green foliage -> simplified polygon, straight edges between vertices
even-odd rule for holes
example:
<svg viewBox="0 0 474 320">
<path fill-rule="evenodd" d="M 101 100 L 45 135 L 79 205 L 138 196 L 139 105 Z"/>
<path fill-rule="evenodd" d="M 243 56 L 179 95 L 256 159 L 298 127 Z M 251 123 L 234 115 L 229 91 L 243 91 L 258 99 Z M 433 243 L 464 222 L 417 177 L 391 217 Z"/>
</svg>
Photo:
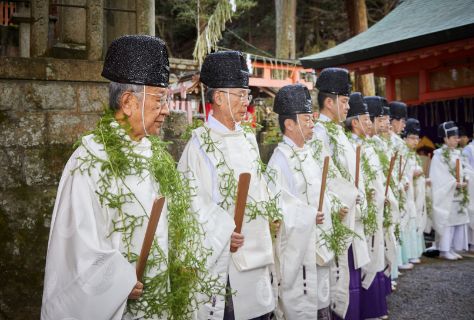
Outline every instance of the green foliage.
<svg viewBox="0 0 474 320">
<path fill-rule="evenodd" d="M 388 229 L 389 229 L 392 224 L 391 203 L 390 205 L 390 202 L 386 201 L 384 205 L 383 218 L 383 228 Z"/>
<path fill-rule="evenodd" d="M 401 235 L 400 224 L 396 223 L 398 224 L 395 224 L 394 233 L 396 240 L 401 244 L 402 244 Z"/>
<path fill-rule="evenodd" d="M 152 156 L 147 158 L 134 152 L 134 142 L 127 137 L 128 126 L 122 127 L 115 121 L 113 114 L 109 111 L 101 118 L 96 129 L 92 131 L 95 141 L 103 146 L 108 159 L 101 159 L 89 152 L 87 156 L 81 159 L 81 163 L 76 170 L 89 173 L 92 168 L 101 168 L 96 192 L 102 205 L 118 211 L 119 217 L 113 222 L 114 228 L 113 232 L 120 232 L 125 246 L 125 255 L 130 262 L 137 262 L 138 256 L 131 249 L 131 242 L 137 227 L 142 226 L 148 219 L 148 214 L 136 196 L 125 182 L 125 178 L 131 175 L 143 177 L 149 174 L 159 183 L 160 191 L 167 199 L 168 217 L 168 259 L 155 240 L 152 245 L 143 280 L 146 289 L 140 299 L 128 301 L 127 309 L 133 314 L 144 313 L 145 318 L 159 317 L 166 314 L 171 319 L 189 319 L 198 302 L 194 294 L 198 292 L 210 297 L 226 289 L 218 283 L 217 279 L 209 275 L 205 263 L 210 252 L 202 246 L 203 231 L 190 208 L 190 202 L 194 194 L 187 179 L 176 170 L 175 162 L 167 150 L 167 144 L 156 137 L 150 137 Z M 124 204 L 132 202 L 137 203 L 141 209 L 140 212 L 124 212 Z M 113 193 L 114 186 L 118 190 Z"/>
<path fill-rule="evenodd" d="M 214 10 L 212 14 L 208 16 L 204 30 L 200 30 L 193 53 L 193 57 L 201 63 L 206 55 L 216 49 L 218 43 L 222 37 L 222 33 L 225 29 L 226 22 L 229 21 L 234 14 L 231 5 L 228 0 L 216 0 L 214 6 L 213 5 Z M 255 4 L 250 1 L 247 0 L 243 1 L 238 1 L 237 4 L 242 8 L 243 4 L 247 9 Z"/>
<path fill-rule="evenodd" d="M 456 188 L 455 197 L 459 197 L 462 199 L 460 200 L 458 213 L 461 214 L 466 214 L 467 212 L 467 207 L 469 203 L 469 196 L 467 187 L 463 187 L 461 188 Z M 449 148 L 445 145 L 441 148 L 442 152 L 442 155 L 444 163 L 446 164 L 451 175 L 456 179 L 456 167 L 451 164 L 451 153 Z M 462 162 L 460 161 L 460 162 L 462 166 Z M 463 180 L 462 176 L 461 179 Z"/>
<path fill-rule="evenodd" d="M 344 207 L 339 199 L 335 198 L 331 198 L 331 207 L 332 229 L 328 231 L 321 229 L 322 231 L 321 236 L 325 246 L 334 253 L 335 257 L 341 256 L 345 252 L 353 238 L 356 237 L 360 239 L 360 236 L 345 225 L 344 224 L 341 219 L 340 214 L 341 209 Z"/>
<path fill-rule="evenodd" d="M 181 139 L 185 140 L 183 141 L 187 141 L 191 138 L 193 130 L 204 125 L 204 121 L 200 119 L 194 118 L 192 123 L 186 127 L 186 128 L 185 132 L 181 135 Z"/>
<path fill-rule="evenodd" d="M 361 152 L 361 156 L 360 163 L 362 174 L 364 178 L 364 189 L 366 197 L 367 206 L 364 208 L 362 208 L 363 214 L 361 219 L 363 223 L 364 227 L 364 231 L 367 236 L 374 235 L 377 229 L 377 208 L 375 202 L 374 196 L 375 190 L 371 188 L 376 178 L 377 174 L 374 168 L 372 168 L 367 157 L 365 153 Z M 348 139 L 355 143 L 351 135 L 348 135 Z"/>
<path fill-rule="evenodd" d="M 326 122 L 317 120 L 317 122 L 321 123 L 325 128 L 327 132 L 330 144 L 332 148 L 333 153 L 331 159 L 332 157 L 333 162 L 338 170 L 342 177 L 348 181 L 352 181 L 352 177 L 345 167 L 340 161 L 340 156 L 345 153 L 344 147 L 340 145 L 339 138 L 340 140 L 340 134 L 345 134 L 341 131 L 343 130 L 340 126 L 333 122 L 329 121 Z"/>
</svg>

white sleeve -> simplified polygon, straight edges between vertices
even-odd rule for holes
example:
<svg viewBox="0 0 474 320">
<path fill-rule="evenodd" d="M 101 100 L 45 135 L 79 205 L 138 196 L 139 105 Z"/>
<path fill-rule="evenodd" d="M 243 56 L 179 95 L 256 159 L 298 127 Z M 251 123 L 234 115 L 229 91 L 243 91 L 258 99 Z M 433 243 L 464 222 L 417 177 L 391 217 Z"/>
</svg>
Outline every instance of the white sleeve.
<svg viewBox="0 0 474 320">
<path fill-rule="evenodd" d="M 281 224 L 280 235 L 280 247 L 276 249 L 279 257 L 281 273 L 285 275 L 280 286 L 285 287 L 292 286 L 298 274 L 309 245 L 315 245 L 308 241 L 315 227 L 317 209 L 298 199 L 292 192 L 295 190 L 291 188 L 293 177 L 283 154 L 276 149 L 269 162 L 268 167 L 275 172 L 274 182 L 270 183 L 269 186 L 273 192 L 280 192 L 279 205 L 282 210 L 283 220 Z"/>
<path fill-rule="evenodd" d="M 122 255 L 118 250 L 113 248 L 107 234 L 102 233 L 100 224 L 107 223 L 102 215 L 101 208 L 87 172 L 82 173 L 78 170 L 71 172 L 76 166 L 77 162 L 75 158 L 76 152 L 67 164 L 60 182 L 54 210 L 48 247 L 45 276 L 41 319 L 121 319 L 128 296 L 136 282 L 135 269 Z"/>
</svg>

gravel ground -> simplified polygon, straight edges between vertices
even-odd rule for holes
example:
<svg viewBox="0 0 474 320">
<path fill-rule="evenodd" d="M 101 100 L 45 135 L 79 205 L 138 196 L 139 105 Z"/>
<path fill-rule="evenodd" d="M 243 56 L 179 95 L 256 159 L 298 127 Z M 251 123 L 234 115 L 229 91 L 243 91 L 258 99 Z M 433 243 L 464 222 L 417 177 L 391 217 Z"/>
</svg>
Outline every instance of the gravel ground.
<svg viewBox="0 0 474 320">
<path fill-rule="evenodd" d="M 410 319 L 425 320 L 474 320 L 474 257 L 470 256 L 458 261 L 448 261 L 440 259 L 423 257 L 421 264 L 416 265 L 414 269 L 408 271 L 404 271 L 402 276 L 398 278 L 398 289 L 388 297 L 389 313 L 390 320 L 406 320 Z"/>
</svg>

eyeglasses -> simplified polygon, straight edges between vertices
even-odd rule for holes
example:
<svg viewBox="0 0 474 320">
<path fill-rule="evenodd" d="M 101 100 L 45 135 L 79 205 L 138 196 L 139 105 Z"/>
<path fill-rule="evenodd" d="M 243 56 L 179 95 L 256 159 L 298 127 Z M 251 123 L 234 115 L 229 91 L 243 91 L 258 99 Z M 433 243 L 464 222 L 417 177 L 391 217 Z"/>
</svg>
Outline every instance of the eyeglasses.
<svg viewBox="0 0 474 320">
<path fill-rule="evenodd" d="M 226 93 L 237 96 L 239 97 L 241 102 L 246 102 L 250 103 L 251 102 L 253 98 L 252 95 L 246 94 L 242 92 L 240 94 L 222 90 L 216 90 L 220 92 Z"/>
<path fill-rule="evenodd" d="M 162 94 L 158 94 L 150 93 L 146 92 L 145 95 L 149 95 L 151 96 L 158 97 L 159 99 L 158 103 L 159 103 L 160 107 L 161 109 L 162 108 L 167 105 L 170 105 L 171 101 L 171 96 Z M 134 92 L 134 93 L 138 94 L 142 94 L 145 92 Z M 159 108 L 155 108 L 158 109 L 160 109 Z"/>
<path fill-rule="evenodd" d="M 312 116 L 310 115 L 305 115 L 301 117 L 298 117 L 298 121 L 301 121 L 301 124 L 307 127 L 311 127 L 311 126 L 313 123 Z"/>
</svg>

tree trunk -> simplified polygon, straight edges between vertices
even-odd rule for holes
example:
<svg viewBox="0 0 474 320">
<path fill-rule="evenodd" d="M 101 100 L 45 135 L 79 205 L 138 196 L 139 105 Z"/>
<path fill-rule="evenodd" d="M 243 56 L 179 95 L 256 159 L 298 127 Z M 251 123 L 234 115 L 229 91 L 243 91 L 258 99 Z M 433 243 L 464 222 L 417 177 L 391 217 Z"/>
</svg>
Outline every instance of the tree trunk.
<svg viewBox="0 0 474 320">
<path fill-rule="evenodd" d="M 349 24 L 351 36 L 354 36 L 368 29 L 367 12 L 365 0 L 345 0 L 346 10 L 347 11 Z M 366 74 L 361 75 L 356 73 L 355 78 L 355 90 L 362 92 L 363 95 L 375 95 L 374 77 L 372 73 Z"/>
<path fill-rule="evenodd" d="M 276 54 L 277 58 L 286 59 L 295 59 L 295 42 L 296 34 L 295 30 L 296 10 L 296 0 L 275 0 L 276 20 Z"/>
</svg>

